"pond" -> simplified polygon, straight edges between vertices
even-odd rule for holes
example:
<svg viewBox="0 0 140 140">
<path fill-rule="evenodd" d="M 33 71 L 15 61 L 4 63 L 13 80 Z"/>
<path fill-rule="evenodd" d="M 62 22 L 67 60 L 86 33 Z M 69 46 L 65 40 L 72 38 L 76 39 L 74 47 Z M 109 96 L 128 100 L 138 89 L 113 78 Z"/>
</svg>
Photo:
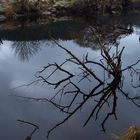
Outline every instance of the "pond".
<svg viewBox="0 0 140 140">
<path fill-rule="evenodd" d="M 44 20 L 46 19 L 29 20 L 3 23 L 1 24 L 0 35 L 1 40 L 0 51 L 0 113 L 1 111 L 0 120 L 0 138 L 4 140 L 8 140 L 12 139 L 17 140 L 23 139 L 32 132 L 33 128 L 31 125 L 26 124 L 22 124 L 17 121 L 18 119 L 30 122 L 38 125 L 39 129 L 32 137 L 33 140 L 43 140 L 47 139 L 47 131 L 49 130 L 58 123 L 62 121 L 66 115 L 58 110 L 57 108 L 48 102 L 37 100 L 33 100 L 23 97 L 40 98 L 49 98 L 54 92 L 54 88 L 44 83 L 31 83 L 36 80 L 37 80 L 35 76 L 36 72 L 41 70 L 50 63 L 56 63 L 61 64 L 69 55 L 62 49 L 57 46 L 56 41 L 65 48 L 69 50 L 78 58 L 82 60 L 84 55 L 88 53 L 91 60 L 100 60 L 101 53 L 96 40 L 90 30 L 91 28 L 96 29 L 96 33 L 101 37 L 101 41 L 108 46 L 117 46 L 121 48 L 125 46 L 122 56 L 123 67 L 126 67 L 136 62 L 140 59 L 139 52 L 140 54 L 140 21 L 137 15 L 126 15 L 115 17 L 101 17 L 90 19 L 68 18 Z M 127 130 L 129 126 L 133 125 L 140 126 L 140 121 L 139 116 L 140 112 L 140 108 L 136 107 L 132 102 L 120 94 L 119 93 L 117 101 L 117 120 L 112 117 L 109 118 L 105 125 L 106 133 L 102 132 L 101 121 L 104 117 L 106 113 L 106 106 L 101 112 L 97 121 L 95 119 L 91 119 L 89 123 L 84 128 L 83 125 L 89 114 L 90 105 L 93 103 L 90 100 L 87 106 L 80 110 L 66 122 L 54 130 L 50 135 L 49 140 L 58 140 L 62 139 L 71 140 L 71 139 L 76 140 L 78 139 L 83 140 L 89 139 L 102 140 L 107 140 L 111 139 L 113 133 L 119 135 Z M 127 72 L 123 75 L 125 79 L 123 83 L 123 90 L 133 95 L 138 95 L 140 92 L 140 88 L 136 88 L 132 87 L 132 79 L 130 74 Z M 86 92 L 93 86 L 92 83 L 83 80 L 80 84 L 80 88 Z M 77 73 L 78 72 L 75 66 L 67 64 L 65 68 L 73 73 Z M 62 75 L 57 73 L 51 80 L 57 81 Z M 104 73 L 99 69 L 95 67 L 98 75 L 103 77 Z M 138 82 L 134 81 L 137 86 L 140 86 Z M 139 68 L 140 64 L 138 63 L 136 67 Z M 133 31 L 129 32 L 130 27 Z M 46 71 L 51 73 L 51 70 Z"/>
</svg>

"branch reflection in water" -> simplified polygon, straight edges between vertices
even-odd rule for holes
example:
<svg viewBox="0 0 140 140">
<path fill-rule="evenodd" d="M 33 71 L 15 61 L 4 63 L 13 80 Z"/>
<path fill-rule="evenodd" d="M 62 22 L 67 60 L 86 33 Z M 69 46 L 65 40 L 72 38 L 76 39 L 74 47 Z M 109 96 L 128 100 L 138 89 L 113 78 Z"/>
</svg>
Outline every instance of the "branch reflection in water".
<svg viewBox="0 0 140 140">
<path fill-rule="evenodd" d="M 34 127 L 34 128 L 30 134 L 24 139 L 27 140 L 31 140 L 33 136 L 36 132 L 38 129 L 39 131 L 39 127 L 37 125 L 27 121 L 21 120 L 16 120 L 19 122 L 23 124 L 27 124 Z"/>
<path fill-rule="evenodd" d="M 92 27 L 91 30 L 98 43 L 98 47 L 101 53 L 100 59 L 96 61 L 97 60 L 90 59 L 88 53 L 81 59 L 76 56 L 69 50 L 61 45 L 55 40 L 53 40 L 58 47 L 67 53 L 70 56 L 59 65 L 57 62 L 49 64 L 35 74 L 37 79 L 35 82 L 42 82 L 54 87 L 55 93 L 51 98 L 37 98 L 16 96 L 37 101 L 44 101 L 50 103 L 57 108 L 62 112 L 66 114 L 66 116 L 64 119 L 49 130 L 47 136 L 48 137 L 53 130 L 60 126 L 67 121 L 73 116 L 80 110 L 85 107 L 89 102 L 90 106 L 90 113 L 82 126 L 86 126 L 92 118 L 98 120 L 100 113 L 106 108 L 101 124 L 102 129 L 105 133 L 106 128 L 105 125 L 108 119 L 113 116 L 117 120 L 117 100 L 119 97 L 120 92 L 126 99 L 130 101 L 136 106 L 140 109 L 140 95 L 136 95 L 126 93 L 123 89 L 124 78 L 123 74 L 126 72 L 130 72 L 131 79 L 136 76 L 140 77 L 140 69 L 135 68 L 140 61 L 140 59 L 135 62 L 135 63 L 128 66 L 124 68 L 122 66 L 123 61 L 122 60 L 122 55 L 125 47 L 121 48 L 116 44 L 116 46 L 108 46 L 100 40 L 100 36 L 95 33 L 97 31 Z M 83 81 L 88 82 L 92 85 L 90 91 L 86 91 L 79 86 Z M 67 65 L 74 66 L 77 70 L 77 74 L 67 69 Z M 52 80 L 54 76 L 60 74 L 64 75 L 58 79 Z M 98 72 L 99 69 L 104 72 L 104 77 L 101 77 L 100 72 Z M 139 88 L 139 84 L 138 86 L 133 85 L 134 89 L 135 88 Z M 133 80 L 131 80 L 132 84 L 133 84 Z M 33 84 L 34 82 L 30 84 L 29 85 Z"/>
</svg>

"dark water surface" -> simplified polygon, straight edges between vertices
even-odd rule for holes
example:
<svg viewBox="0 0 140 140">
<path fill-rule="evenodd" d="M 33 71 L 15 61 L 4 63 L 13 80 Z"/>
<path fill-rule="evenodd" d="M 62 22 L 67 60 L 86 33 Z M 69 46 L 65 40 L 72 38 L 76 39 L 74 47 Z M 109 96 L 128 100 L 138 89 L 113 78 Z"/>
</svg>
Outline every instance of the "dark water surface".
<svg viewBox="0 0 140 140">
<path fill-rule="evenodd" d="M 44 23 L 40 24 L 32 23 L 28 26 L 25 25 L 28 23 L 14 23 L 14 25 L 2 25 L 0 32 L 0 36 L 2 40 L 2 44 L 0 46 L 0 140 L 23 140 L 32 131 L 32 127 L 28 125 L 18 123 L 17 119 L 25 120 L 39 125 L 40 129 L 32 138 L 34 140 L 45 140 L 47 132 L 50 128 L 63 119 L 64 115 L 58 111 L 55 107 L 46 102 L 28 100 L 26 99 L 18 98 L 11 95 L 15 95 L 31 97 L 49 97 L 53 91 L 52 87 L 40 84 L 27 86 L 14 89 L 14 88 L 24 84 L 27 84 L 35 80 L 34 74 L 44 66 L 50 63 L 56 62 L 61 63 L 66 58 L 67 54 L 56 46 L 50 37 L 52 37 L 65 47 L 72 51 L 77 57 L 82 58 L 84 54 L 89 53 L 91 59 L 97 59 L 100 55 L 100 51 L 97 46 L 97 42 L 93 40 L 92 35 L 89 31 L 90 26 L 96 28 L 102 36 L 104 42 L 109 45 L 115 44 L 119 44 L 120 47 L 126 46 L 122 56 L 123 66 L 126 66 L 137 61 L 140 57 L 140 44 L 139 40 L 140 34 L 140 20 L 134 15 L 126 15 L 121 17 L 101 17 L 100 19 L 84 20 L 75 19 L 59 20 L 57 21 L 53 20 L 44 25 Z M 108 119 L 106 126 L 107 132 L 105 133 L 101 132 L 100 121 L 91 121 L 86 127 L 82 127 L 88 112 L 84 111 L 78 113 L 60 127 L 53 131 L 49 139 L 54 140 L 109 140 L 112 133 L 121 134 L 126 131 L 129 126 L 134 125 L 140 127 L 140 109 L 135 106 L 120 95 L 117 108 L 118 119 L 117 121 L 112 118 Z M 122 33 L 116 36 L 111 36 L 112 32 L 114 31 L 115 25 L 122 26 L 127 28 L 131 26 L 133 29 L 133 33 L 129 34 Z M 131 79 L 127 75 L 124 84 L 124 90 L 132 94 L 140 93 L 140 88 L 135 89 L 130 86 Z M 75 71 L 75 68 L 70 65 L 66 65 L 68 70 Z M 81 87 L 89 88 L 88 83 L 81 83 Z M 100 118 L 104 115 L 103 111 Z M 57 75 L 56 77 L 53 79 L 57 79 Z"/>
</svg>

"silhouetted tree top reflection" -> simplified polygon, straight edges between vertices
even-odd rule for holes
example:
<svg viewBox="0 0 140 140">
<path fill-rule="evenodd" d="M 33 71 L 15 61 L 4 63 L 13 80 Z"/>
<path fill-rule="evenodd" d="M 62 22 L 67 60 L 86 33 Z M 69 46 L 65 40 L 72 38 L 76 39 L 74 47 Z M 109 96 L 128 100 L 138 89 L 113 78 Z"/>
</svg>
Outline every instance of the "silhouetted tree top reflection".
<svg viewBox="0 0 140 140">
<path fill-rule="evenodd" d="M 4 40 L 11 40 L 14 42 L 12 46 L 12 47 L 15 51 L 15 54 L 18 55 L 21 60 L 27 60 L 36 53 L 40 50 L 43 41 L 47 42 L 51 42 L 51 37 L 52 35 L 55 40 L 63 40 L 61 41 L 68 40 L 72 40 L 80 46 L 83 47 L 88 47 L 94 49 L 99 49 L 98 44 L 98 40 L 95 38 L 92 30 L 95 29 L 99 36 L 103 44 L 108 45 L 117 45 L 122 37 L 124 37 L 132 33 L 133 32 L 133 28 L 132 27 L 129 23 L 123 24 L 122 25 L 120 21 L 115 20 L 115 21 L 110 20 L 105 22 L 103 22 L 103 20 L 95 18 L 92 22 L 86 22 L 83 20 L 77 20 L 79 21 L 72 20 L 49 22 L 47 24 L 39 25 L 34 24 L 30 26 L 26 26 L 27 22 L 24 26 L 24 23 L 19 26 L 17 26 L 17 28 L 1 30 L 0 33 L 0 37 Z"/>
<path fill-rule="evenodd" d="M 41 45 L 39 45 L 43 42 L 37 41 L 16 41 L 12 44 L 12 48 L 15 52 L 15 55 L 18 55 L 21 60 L 24 61 L 28 61 L 30 57 L 37 53 L 40 49 Z"/>
<path fill-rule="evenodd" d="M 114 17 L 116 18 L 110 17 L 106 17 L 98 18 L 100 17 L 95 17 L 89 21 L 82 19 L 70 19 L 66 20 L 62 18 L 62 20 L 54 19 L 39 19 L 31 22 L 31 21 L 27 19 L 28 20 L 12 23 L 5 23 L 1 25 L 2 27 L 0 30 L 0 38 L 13 41 L 25 41 L 44 40 L 51 40 L 50 34 L 56 40 L 60 39 L 63 40 L 81 40 L 80 37 L 83 36 L 82 38 L 84 38 L 84 33 L 87 32 L 88 32 L 89 26 L 96 28 L 100 34 L 101 34 L 105 35 L 103 36 L 111 34 L 114 29 L 120 28 L 116 25 L 119 25 L 125 29 L 127 29 L 128 25 L 134 20 L 135 16 L 134 15 L 131 19 L 131 21 L 129 21 L 123 17 Z M 124 34 L 126 33 L 121 31 L 119 35 Z M 126 20 L 126 22 L 125 22 L 121 20 Z"/>
<path fill-rule="evenodd" d="M 28 86 L 34 83 L 43 83 L 48 85 L 54 87 L 55 94 L 48 98 L 36 98 L 17 96 L 20 97 L 30 99 L 37 101 L 41 101 L 48 102 L 57 108 L 62 112 L 66 114 L 64 119 L 49 130 L 47 137 L 49 137 L 50 133 L 67 121 L 79 111 L 86 107 L 90 110 L 89 114 L 88 114 L 83 126 L 85 126 L 93 119 L 98 120 L 102 110 L 106 109 L 101 123 L 102 130 L 105 131 L 106 129 L 105 125 L 108 120 L 112 117 L 117 118 L 117 102 L 120 93 L 128 100 L 132 102 L 136 106 L 140 109 L 140 94 L 135 95 L 127 93 L 123 89 L 124 78 L 123 75 L 126 71 L 129 71 L 132 78 L 136 76 L 140 77 L 140 69 L 135 67 L 140 61 L 140 59 L 134 63 L 124 68 L 122 66 L 123 61 L 122 59 L 122 55 L 125 48 L 119 48 L 117 45 L 113 47 L 109 47 L 104 44 L 100 38 L 100 37 L 92 27 L 93 34 L 98 43 L 98 46 L 101 53 L 100 59 L 96 60 L 90 59 L 88 53 L 81 59 L 76 56 L 71 51 L 60 45 L 57 41 L 53 40 L 58 47 L 67 53 L 70 56 L 64 60 L 61 64 L 56 63 L 58 62 L 51 63 L 46 66 L 39 71 L 35 75 L 37 80 L 28 85 Z M 79 85 L 83 82 L 87 82 L 85 83 L 91 85 L 90 89 L 86 90 Z M 76 73 L 67 68 L 67 64 L 77 69 Z M 53 80 L 52 76 L 53 77 L 58 74 L 64 76 L 57 77 L 58 79 Z M 103 72 L 104 76 L 102 77 L 99 70 Z M 133 86 L 135 88 L 139 88 L 139 86 Z M 140 82 L 140 80 L 137 81 Z M 90 105 L 87 104 L 90 103 Z"/>
<path fill-rule="evenodd" d="M 100 40 L 101 38 L 103 44 L 106 45 L 110 45 L 114 44 L 115 45 L 119 44 L 119 41 L 121 38 L 131 34 L 133 32 L 133 28 L 131 27 L 127 27 L 117 24 L 119 25 L 114 25 L 109 27 L 108 25 L 93 26 L 89 26 L 89 27 L 82 31 L 82 36 L 76 40 L 74 41 L 78 44 L 83 47 L 88 47 L 96 49 L 98 49 L 98 42 L 97 38 L 94 37 L 94 35 L 93 31 L 95 28 L 97 32 L 100 37 Z"/>
</svg>

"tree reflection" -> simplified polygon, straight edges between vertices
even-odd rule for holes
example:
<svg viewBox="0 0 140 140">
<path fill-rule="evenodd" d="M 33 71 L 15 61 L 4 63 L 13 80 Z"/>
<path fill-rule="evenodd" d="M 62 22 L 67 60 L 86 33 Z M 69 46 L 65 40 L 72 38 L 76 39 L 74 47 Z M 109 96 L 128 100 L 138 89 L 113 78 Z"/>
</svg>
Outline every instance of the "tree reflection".
<svg viewBox="0 0 140 140">
<path fill-rule="evenodd" d="M 98 49 L 98 42 L 97 37 L 96 39 L 94 35 L 93 28 L 95 31 L 95 28 L 97 32 L 100 37 L 100 39 L 104 45 L 110 45 L 114 44 L 114 45 L 119 43 L 119 41 L 121 38 L 131 34 L 133 32 L 133 28 L 130 26 L 125 26 L 120 24 L 110 25 L 112 26 L 108 25 L 100 24 L 102 25 L 90 25 L 81 32 L 80 38 L 75 39 L 75 42 L 81 46 L 84 47 L 88 47 L 96 49 Z"/>
<path fill-rule="evenodd" d="M 122 67 L 122 55 L 125 48 L 119 48 L 118 46 L 108 47 L 102 40 L 98 34 L 95 34 L 95 29 L 94 31 L 92 27 L 93 34 L 98 43 L 98 47 L 101 53 L 100 59 L 96 61 L 97 60 L 90 59 L 88 54 L 83 56 L 82 60 L 76 56 L 70 51 L 64 47 L 60 45 L 57 41 L 53 40 L 58 47 L 67 53 L 70 57 L 65 60 L 59 65 L 57 62 L 49 64 L 39 71 L 35 75 L 37 79 L 35 82 L 42 82 L 54 87 L 55 91 L 56 91 L 54 95 L 50 98 L 41 98 L 21 97 L 23 98 L 32 99 L 38 101 L 44 101 L 50 103 L 61 111 L 66 114 L 66 117 L 60 122 L 50 129 L 47 136 L 48 137 L 53 130 L 60 126 L 67 121 L 78 112 L 78 111 L 87 106 L 90 113 L 82 126 L 86 126 L 92 118 L 93 119 L 98 120 L 99 116 L 104 108 L 106 108 L 101 124 L 102 130 L 105 131 L 105 125 L 108 119 L 113 116 L 117 120 L 117 100 L 119 97 L 120 92 L 124 97 L 130 101 L 136 106 L 140 108 L 140 95 L 137 96 L 126 93 L 123 89 L 123 85 L 124 79 L 123 74 L 127 71 L 129 71 L 132 78 L 135 76 L 140 76 L 140 70 L 135 67 L 140 61 L 139 60 L 133 64 L 128 66 L 125 68 Z M 80 84 L 85 81 L 91 85 L 91 89 L 87 91 L 83 88 L 81 88 Z M 74 66 L 77 70 L 77 74 L 67 68 L 67 65 Z M 52 77 L 60 74 L 64 75 L 53 81 Z M 103 78 L 98 71 L 102 71 L 104 74 Z M 138 88 L 138 86 L 134 88 Z M 88 103 L 90 103 L 89 107 Z"/>
<path fill-rule="evenodd" d="M 27 121 L 21 120 L 16 120 L 19 122 L 23 124 L 26 124 L 34 127 L 34 128 L 31 133 L 27 136 L 26 136 L 25 140 L 32 140 L 33 135 L 35 134 L 38 129 L 39 131 L 39 127 L 37 125 Z"/>
<path fill-rule="evenodd" d="M 98 45 L 98 41 L 96 37 L 94 35 L 94 31 L 92 30 L 96 29 L 96 30 L 99 34 L 101 40 L 104 45 L 114 44 L 118 44 L 118 42 L 121 38 L 130 34 L 133 32 L 133 29 L 129 27 L 130 28 L 121 25 L 117 25 L 110 27 L 109 32 L 108 29 L 105 25 L 102 26 L 88 26 L 82 31 L 81 32 L 78 36 L 75 36 L 75 42 L 80 45 L 78 46 L 85 47 L 89 47 L 93 49 L 99 49 Z M 28 61 L 30 57 L 31 57 L 39 51 L 41 47 L 41 45 L 43 41 L 28 41 L 25 40 L 21 41 L 14 41 L 13 45 L 12 46 L 13 50 L 14 50 L 16 55 L 23 61 Z"/>
<path fill-rule="evenodd" d="M 62 46 L 54 39 L 58 38 L 56 36 L 52 39 L 55 44 L 63 51 L 67 53 L 70 57 L 66 58 L 60 65 L 56 62 L 47 65 L 41 70 L 36 73 L 36 83 L 42 82 L 50 86 L 53 86 L 55 90 L 55 94 L 50 98 L 41 98 L 21 97 L 23 98 L 32 99 L 36 101 L 44 101 L 50 103 L 61 111 L 66 114 L 66 117 L 60 122 L 53 127 L 48 131 L 48 137 L 53 130 L 60 126 L 68 120 L 73 116 L 80 110 L 86 106 L 90 112 L 87 117 L 83 125 L 86 126 L 93 117 L 96 121 L 101 114 L 102 110 L 106 109 L 101 124 L 102 130 L 105 131 L 106 129 L 105 125 L 108 120 L 112 116 L 117 120 L 117 101 L 120 93 L 128 100 L 130 101 L 136 106 L 140 108 L 140 95 L 134 96 L 136 95 L 126 93 L 123 89 L 124 77 L 123 78 L 124 73 L 129 72 L 132 79 L 131 82 L 132 87 L 139 88 L 140 86 L 134 84 L 134 77 L 138 77 L 138 82 L 140 82 L 140 69 L 136 68 L 136 66 L 140 61 L 140 60 L 130 65 L 123 69 L 122 62 L 123 64 L 122 55 L 125 48 L 119 48 L 118 46 L 120 38 L 128 35 L 133 32 L 132 26 L 116 24 L 112 25 L 96 24 L 95 26 L 91 25 L 86 26 L 80 33 L 71 34 L 70 38 L 76 40 L 74 41 L 83 47 L 91 47 L 99 50 L 101 54 L 100 59 L 96 60 L 90 59 L 89 55 L 87 54 L 81 59 L 77 57 L 74 53 Z M 15 41 L 12 47 L 17 55 L 24 61 L 29 59 L 33 55 L 39 51 L 42 41 Z M 91 85 L 90 90 L 85 90 L 83 86 L 81 89 L 82 82 Z M 72 69 L 67 69 L 68 65 L 75 68 L 77 70 L 77 74 L 70 70 Z M 63 74 L 57 79 L 56 77 L 53 82 L 53 77 Z M 99 71 L 103 72 L 105 76 L 101 76 Z M 31 82 L 28 86 L 34 83 L 35 82 Z"/>
<path fill-rule="evenodd" d="M 88 26 L 80 32 L 80 34 L 73 36 L 75 35 L 70 35 L 74 37 L 70 37 L 75 39 L 74 40 L 79 46 L 84 47 L 89 47 L 96 50 L 97 49 L 99 49 L 98 42 L 97 38 L 94 35 L 94 31 L 96 28 L 96 31 L 100 37 L 100 41 L 101 40 L 103 45 L 109 45 L 113 44 L 117 45 L 119 40 L 123 37 L 124 37 L 132 33 L 133 31 L 134 30 L 130 27 L 126 27 L 121 25 L 115 25 L 109 28 L 108 27 L 107 25 L 93 26 L 90 25 Z M 44 41 L 28 41 L 24 40 L 22 41 L 14 41 L 13 45 L 12 46 L 13 50 L 14 50 L 16 55 L 23 61 L 28 61 L 30 57 L 31 57 L 39 51 L 43 42 Z M 55 35 L 54 38 L 56 38 Z M 50 40 L 50 37 L 49 38 Z"/>
<path fill-rule="evenodd" d="M 15 41 L 12 46 L 13 51 L 14 49 L 15 55 L 19 56 L 19 58 L 23 61 L 28 61 L 30 57 L 31 57 L 35 54 L 40 50 L 41 45 L 39 45 L 43 42 L 37 41 Z"/>
</svg>

